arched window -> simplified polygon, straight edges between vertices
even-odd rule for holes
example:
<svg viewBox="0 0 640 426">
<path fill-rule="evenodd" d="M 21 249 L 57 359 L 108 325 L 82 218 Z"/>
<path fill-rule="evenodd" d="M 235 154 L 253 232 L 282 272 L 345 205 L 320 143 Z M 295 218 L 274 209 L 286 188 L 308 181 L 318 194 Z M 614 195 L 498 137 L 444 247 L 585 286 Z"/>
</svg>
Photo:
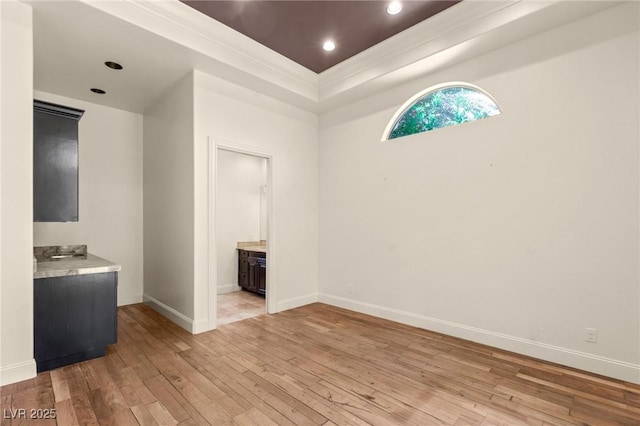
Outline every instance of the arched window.
<svg viewBox="0 0 640 426">
<path fill-rule="evenodd" d="M 417 94 L 404 104 L 396 113 L 384 133 L 383 141 L 414 134 L 485 118 L 501 114 L 499 107 L 492 97 L 479 88 L 467 83 L 449 83 L 442 85 L 434 86 Z"/>
</svg>

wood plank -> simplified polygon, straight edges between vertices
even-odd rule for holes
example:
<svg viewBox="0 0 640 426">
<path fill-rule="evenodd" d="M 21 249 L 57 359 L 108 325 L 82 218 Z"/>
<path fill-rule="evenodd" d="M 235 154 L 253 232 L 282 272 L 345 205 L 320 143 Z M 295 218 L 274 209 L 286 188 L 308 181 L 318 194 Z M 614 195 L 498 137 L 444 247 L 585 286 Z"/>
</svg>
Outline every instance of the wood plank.
<svg viewBox="0 0 640 426">
<path fill-rule="evenodd" d="M 90 391 L 88 384 L 83 371 L 80 364 L 75 364 L 70 366 L 65 367 L 61 370 L 65 373 L 64 374 L 69 393 L 73 398 L 73 395 L 79 394 L 86 393 Z"/>
<path fill-rule="evenodd" d="M 231 422 L 231 416 L 227 415 L 221 407 L 217 404 L 216 399 L 224 397 L 223 393 L 204 377 L 198 373 L 197 376 L 200 384 L 205 389 L 200 389 L 178 370 L 178 365 L 191 373 L 192 368 L 177 354 L 167 354 L 162 353 L 152 356 L 152 361 L 159 371 L 161 371 L 173 386 L 189 403 L 193 407 L 209 422 L 213 424 L 226 424 Z M 208 392 L 209 395 L 213 395 L 213 399 L 209 398 L 204 391 Z M 208 382 L 208 387 L 203 385 Z"/>
<path fill-rule="evenodd" d="M 242 374 L 251 381 L 258 387 L 264 390 L 270 395 L 275 397 L 282 401 L 295 411 L 301 414 L 311 421 L 314 424 L 323 424 L 327 419 L 317 412 L 278 387 L 252 372 L 248 371 Z"/>
<path fill-rule="evenodd" d="M 506 414 L 513 418 L 519 419 L 519 422 L 523 424 L 537 424 L 542 425 L 546 423 L 562 426 L 574 424 L 569 417 L 562 412 L 557 415 L 552 415 L 538 409 L 529 407 L 522 404 L 522 400 L 517 398 L 507 399 L 495 396 L 491 400 L 493 412 L 486 416 L 491 418 L 491 414 Z"/>
<path fill-rule="evenodd" d="M 579 396 L 574 397 L 571 409 L 571 415 L 583 420 L 590 415 L 592 422 L 610 422 L 615 424 L 634 425 L 640 425 L 640 417 L 638 413 L 634 414 L 623 408 L 591 399 L 587 399 Z"/>
<path fill-rule="evenodd" d="M 4 393 L 0 393 L 0 408 L 2 411 L 3 415 L 0 421 L 0 426 L 11 426 L 11 420 L 12 400 L 12 394 L 8 391 L 15 391 L 15 386 L 8 385 L 0 389 L 5 389 Z M 9 411 L 9 415 L 5 414 Z"/>
<path fill-rule="evenodd" d="M 419 401 L 416 405 L 415 401 L 420 399 L 422 395 L 418 394 L 414 394 L 411 400 L 401 397 L 397 399 L 389 396 L 383 392 L 376 390 L 381 388 L 375 383 L 365 380 L 368 383 L 363 383 L 357 379 L 333 370 L 327 366 L 316 363 L 308 362 L 300 365 L 317 374 L 326 382 L 334 384 L 338 386 L 343 390 L 350 393 L 354 396 L 367 400 L 370 404 L 374 404 L 379 408 L 388 412 L 394 412 L 399 416 L 405 419 L 405 423 L 417 422 L 417 424 L 432 424 L 436 417 L 430 412 L 430 408 L 426 408 L 425 401 Z"/>
<path fill-rule="evenodd" d="M 100 425 L 117 426 L 139 426 L 139 424 L 132 412 L 128 408 L 127 410 L 114 412 L 111 416 L 107 418 L 100 421 Z"/>
<path fill-rule="evenodd" d="M 277 426 L 278 424 L 270 419 L 270 418 L 254 407 L 235 417 L 234 416 L 234 420 L 237 424 L 247 426 Z"/>
<path fill-rule="evenodd" d="M 57 369 L 50 372 L 53 390 L 55 397 L 55 401 L 58 402 L 71 398 L 71 394 L 66 380 L 66 376 L 62 369 Z"/>
<path fill-rule="evenodd" d="M 98 421 L 102 423 L 105 420 L 111 417 L 114 413 L 128 409 L 128 406 L 124 398 L 118 389 L 113 384 L 109 384 L 103 388 L 100 388 L 90 392 L 89 396 Z"/>
<path fill-rule="evenodd" d="M 66 400 L 55 403 L 56 413 L 56 420 L 59 425 L 67 425 L 71 426 L 80 425 L 71 399 L 66 399 Z"/>
<path fill-rule="evenodd" d="M 156 397 L 152 394 L 147 386 L 143 383 L 142 379 L 138 376 L 138 372 L 133 368 L 129 366 L 122 369 L 122 374 L 128 377 L 129 385 L 134 392 L 137 400 L 141 404 L 147 405 L 151 403 L 156 401 Z"/>
<path fill-rule="evenodd" d="M 138 405 L 131 407 L 131 410 L 139 424 L 143 426 L 155 426 L 159 424 L 153 416 L 150 411 L 146 405 Z"/>
<path fill-rule="evenodd" d="M 225 382 L 209 371 L 205 366 L 206 364 L 191 364 L 196 368 L 199 373 L 206 377 L 221 390 L 222 390 L 227 398 L 233 400 L 234 404 L 234 410 L 240 410 L 236 415 L 246 411 L 254 406 L 250 402 Z M 188 357 L 184 359 L 191 363 L 192 359 Z M 232 410 L 227 408 L 224 410 L 231 414 Z"/>
<path fill-rule="evenodd" d="M 12 410 L 23 410 L 22 419 L 19 417 L 12 419 L 12 424 L 32 424 L 55 425 L 56 421 L 50 418 L 40 419 L 36 418 L 32 418 L 32 410 L 49 409 L 55 408 L 55 401 L 53 391 L 51 387 L 36 387 L 29 386 L 17 389 L 27 389 L 25 390 L 19 390 L 12 395 Z"/>
<path fill-rule="evenodd" d="M 141 303 L 118 308 L 119 342 L 107 348 L 107 356 L 39 374 L 35 378 L 0 388 L 2 409 L 57 408 L 58 424 L 83 425 L 190 424 L 341 425 L 396 424 L 419 425 L 564 425 L 583 424 L 640 425 L 640 385 L 620 381 L 428 331 L 322 304 L 313 304 L 274 315 L 263 315 L 247 320 L 227 324 L 214 331 L 192 335 Z M 3 418 L 0 426 L 20 423 Z M 54 421 L 37 421 L 40 426 Z"/>
<path fill-rule="evenodd" d="M 87 394 L 82 394 L 78 395 L 75 395 L 72 401 L 74 410 L 79 423 L 84 426 L 85 425 L 98 425 L 99 423 L 91 402 L 90 396 Z"/>
<path fill-rule="evenodd" d="M 386 411 L 374 405 L 369 404 L 364 400 L 355 396 L 328 382 L 321 381 L 310 387 L 310 390 L 326 400 L 370 424 L 403 424 L 403 419 L 395 414 Z M 443 424 L 435 419 L 434 421 L 426 424 Z"/>
<path fill-rule="evenodd" d="M 157 423 L 161 425 L 174 425 L 179 423 L 176 420 L 166 408 L 157 400 L 156 402 L 149 404 L 147 408 Z"/>
<path fill-rule="evenodd" d="M 185 411 L 185 407 L 182 406 L 167 389 L 165 385 L 167 379 L 161 376 L 156 376 L 143 382 L 149 390 L 160 403 L 164 410 L 168 411 L 173 419 L 177 422 L 185 420 L 191 416 Z M 155 406 L 154 410 L 158 410 L 157 405 L 152 404 L 148 407 Z M 153 417 L 157 419 L 155 415 Z"/>
<path fill-rule="evenodd" d="M 580 397 L 605 404 L 624 409 L 628 407 L 626 404 L 618 402 L 617 399 L 610 399 L 605 396 L 599 396 L 590 391 L 584 391 L 581 389 L 575 389 L 553 381 L 541 379 L 524 374 L 518 374 L 517 377 L 535 383 L 544 385 L 562 391 L 566 392 L 575 396 Z"/>
<path fill-rule="evenodd" d="M 572 397 L 544 389 L 538 386 L 534 386 L 510 380 L 505 380 L 496 386 L 496 390 L 502 393 L 521 399 L 524 405 L 537 408 L 544 412 L 561 416 L 568 415 L 573 399 Z"/>
<path fill-rule="evenodd" d="M 319 424 L 308 417 L 309 412 L 301 412 L 300 409 L 304 404 L 298 404 L 290 405 L 291 399 L 286 398 L 281 400 L 283 393 L 273 394 L 263 387 L 255 375 L 248 371 L 244 373 L 235 372 L 231 369 L 226 371 L 232 374 L 231 378 L 236 383 L 245 388 L 253 396 L 249 396 L 250 399 L 257 399 L 269 405 L 294 424 Z"/>
</svg>

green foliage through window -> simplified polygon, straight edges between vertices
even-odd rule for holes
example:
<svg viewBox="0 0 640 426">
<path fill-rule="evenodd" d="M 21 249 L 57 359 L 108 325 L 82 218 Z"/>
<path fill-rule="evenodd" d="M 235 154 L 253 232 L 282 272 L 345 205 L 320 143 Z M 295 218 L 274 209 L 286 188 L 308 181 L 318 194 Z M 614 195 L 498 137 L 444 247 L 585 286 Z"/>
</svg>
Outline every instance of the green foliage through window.
<svg viewBox="0 0 640 426">
<path fill-rule="evenodd" d="M 495 102 L 487 95 L 477 90 L 462 86 L 451 86 L 430 93 L 420 98 L 401 114 L 393 126 L 387 139 L 391 139 L 432 130 L 498 115 L 501 113 Z"/>
</svg>

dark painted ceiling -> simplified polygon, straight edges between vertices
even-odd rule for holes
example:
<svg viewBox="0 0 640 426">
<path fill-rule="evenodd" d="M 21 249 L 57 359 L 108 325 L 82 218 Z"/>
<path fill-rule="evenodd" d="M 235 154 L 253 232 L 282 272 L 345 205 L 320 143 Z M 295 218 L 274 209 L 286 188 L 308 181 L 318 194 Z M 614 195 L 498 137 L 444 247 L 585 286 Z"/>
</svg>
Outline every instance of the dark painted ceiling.
<svg viewBox="0 0 640 426">
<path fill-rule="evenodd" d="M 198 0 L 180 0 L 191 7 L 207 15 L 313 71 L 319 73 L 376 44 L 416 24 L 455 4 L 460 0 L 439 1 L 433 0 L 424 0 L 402 1 L 403 9 L 398 15 L 390 15 L 385 11 L 389 2 L 380 0 L 335 1 L 331 0 L 319 1 L 303 0 L 299 1 L 241 0 L 216 0 L 212 1 Z M 337 48 L 331 52 L 327 52 L 322 49 L 322 43 L 327 39 L 333 39 Z"/>
</svg>

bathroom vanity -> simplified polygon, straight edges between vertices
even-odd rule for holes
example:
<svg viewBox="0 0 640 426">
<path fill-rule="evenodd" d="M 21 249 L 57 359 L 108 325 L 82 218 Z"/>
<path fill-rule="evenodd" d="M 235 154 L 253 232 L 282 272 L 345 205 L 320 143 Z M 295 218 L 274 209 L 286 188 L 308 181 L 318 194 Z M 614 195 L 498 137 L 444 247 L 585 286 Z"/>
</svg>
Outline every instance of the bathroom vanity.
<svg viewBox="0 0 640 426">
<path fill-rule="evenodd" d="M 244 243 L 238 243 L 238 285 L 244 290 L 254 292 L 262 295 L 266 295 L 266 269 L 267 265 L 266 252 L 266 244 L 260 245 L 259 243 L 252 245 Z"/>
</svg>

